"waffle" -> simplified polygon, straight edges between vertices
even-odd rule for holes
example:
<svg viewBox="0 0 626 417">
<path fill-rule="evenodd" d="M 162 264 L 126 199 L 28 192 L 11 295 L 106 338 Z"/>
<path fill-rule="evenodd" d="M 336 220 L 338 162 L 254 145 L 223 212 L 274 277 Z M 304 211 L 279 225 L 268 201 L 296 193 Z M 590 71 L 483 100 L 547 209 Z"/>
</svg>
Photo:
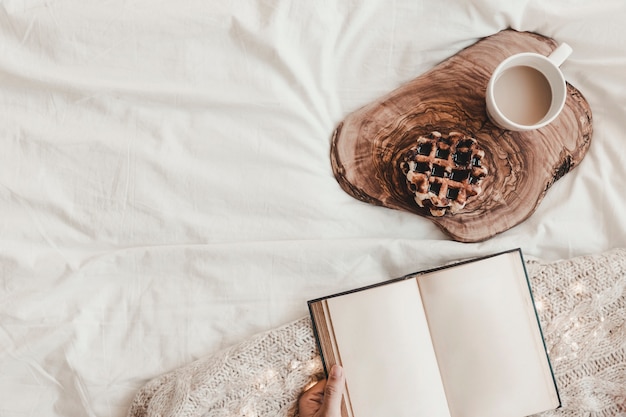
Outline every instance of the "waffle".
<svg viewBox="0 0 626 417">
<path fill-rule="evenodd" d="M 418 137 L 416 145 L 409 149 L 401 160 L 400 167 L 406 178 L 406 182 L 418 205 L 429 209 L 431 215 L 438 217 L 445 215 L 448 210 L 453 215 L 465 207 L 467 200 L 482 193 L 481 182 L 488 172 L 483 163 L 484 151 L 478 147 L 477 140 L 458 132 L 450 132 L 447 136 L 435 131 L 427 135 Z"/>
</svg>

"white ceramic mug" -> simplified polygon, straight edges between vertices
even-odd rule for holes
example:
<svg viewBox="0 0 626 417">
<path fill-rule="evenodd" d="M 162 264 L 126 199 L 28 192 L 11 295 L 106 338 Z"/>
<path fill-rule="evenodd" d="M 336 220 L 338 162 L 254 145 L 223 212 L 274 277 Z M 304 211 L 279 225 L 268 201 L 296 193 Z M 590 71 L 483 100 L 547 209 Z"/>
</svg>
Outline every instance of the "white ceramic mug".
<svg viewBox="0 0 626 417">
<path fill-rule="evenodd" d="M 518 131 L 534 130 L 545 126 L 553 121 L 561 113 L 567 97 L 567 89 L 565 79 L 559 67 L 572 52 L 572 48 L 564 42 L 547 57 L 536 53 L 526 52 L 513 55 L 501 62 L 494 71 L 487 86 L 486 97 L 487 114 L 492 122 L 503 129 Z"/>
</svg>

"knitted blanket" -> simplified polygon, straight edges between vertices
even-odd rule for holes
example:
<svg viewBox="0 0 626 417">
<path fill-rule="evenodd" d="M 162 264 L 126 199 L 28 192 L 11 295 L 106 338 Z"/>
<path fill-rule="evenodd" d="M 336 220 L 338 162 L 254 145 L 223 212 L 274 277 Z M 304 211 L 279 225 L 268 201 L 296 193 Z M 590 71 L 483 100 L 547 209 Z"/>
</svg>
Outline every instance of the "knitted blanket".
<svg viewBox="0 0 626 417">
<path fill-rule="evenodd" d="M 527 260 L 527 266 L 540 319 L 562 400 L 562 409 L 541 413 L 542 417 L 569 417 L 580 416 L 603 417 L 626 416 L 626 249 L 616 249 L 605 253 L 549 263 Z M 247 341 L 156 378 L 138 391 L 127 417 L 166 417 L 271 416 L 297 417 L 297 399 L 304 389 L 323 376 L 322 366 L 311 327 L 311 322 L 307 317 L 254 337 Z"/>
</svg>

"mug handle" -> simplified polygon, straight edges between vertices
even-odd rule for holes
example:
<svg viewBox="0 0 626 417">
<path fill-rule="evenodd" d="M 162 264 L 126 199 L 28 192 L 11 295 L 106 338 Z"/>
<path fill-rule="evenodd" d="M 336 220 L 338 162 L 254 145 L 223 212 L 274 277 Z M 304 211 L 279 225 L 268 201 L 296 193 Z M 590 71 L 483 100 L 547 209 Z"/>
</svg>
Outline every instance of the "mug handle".
<svg viewBox="0 0 626 417">
<path fill-rule="evenodd" d="M 569 56 L 573 51 L 571 47 L 566 43 L 561 43 L 548 57 L 556 66 L 560 66 Z"/>
</svg>

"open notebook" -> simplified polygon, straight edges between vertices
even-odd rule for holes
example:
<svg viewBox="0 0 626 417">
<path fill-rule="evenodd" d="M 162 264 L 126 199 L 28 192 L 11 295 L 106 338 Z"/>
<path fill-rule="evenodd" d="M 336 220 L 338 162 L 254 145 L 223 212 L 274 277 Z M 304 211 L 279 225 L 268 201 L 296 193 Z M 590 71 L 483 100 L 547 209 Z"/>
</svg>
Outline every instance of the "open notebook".
<svg viewBox="0 0 626 417">
<path fill-rule="evenodd" d="M 342 413 L 344 417 L 417 416 L 440 417 L 520 417 L 559 407 L 560 400 L 535 309 L 521 251 L 518 249 L 419 273 L 371 286 L 310 301 L 309 305 L 315 332 L 326 369 L 337 363 L 344 367 L 346 378 L 346 388 Z"/>
</svg>

